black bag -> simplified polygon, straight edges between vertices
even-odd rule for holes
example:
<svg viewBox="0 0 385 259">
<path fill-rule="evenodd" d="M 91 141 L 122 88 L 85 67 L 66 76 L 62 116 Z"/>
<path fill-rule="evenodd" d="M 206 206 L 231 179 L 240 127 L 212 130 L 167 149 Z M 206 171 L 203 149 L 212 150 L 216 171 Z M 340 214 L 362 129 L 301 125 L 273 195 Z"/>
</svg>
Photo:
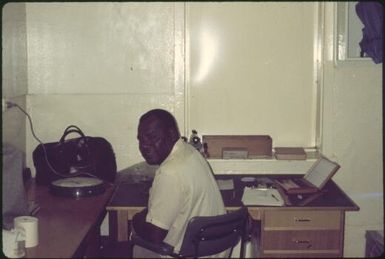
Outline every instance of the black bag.
<svg viewBox="0 0 385 259">
<path fill-rule="evenodd" d="M 36 169 L 36 176 L 35 180 L 37 185 L 47 185 L 55 180 L 69 177 L 80 176 L 95 176 L 103 180 L 110 182 L 114 182 L 116 174 L 116 159 L 111 144 L 105 139 L 101 137 L 95 137 L 85 136 L 81 130 L 77 126 L 71 125 L 66 128 L 59 142 L 47 143 L 38 145 L 33 152 L 33 162 Z M 67 135 L 71 133 L 76 133 L 80 135 L 79 137 L 66 140 Z"/>
</svg>

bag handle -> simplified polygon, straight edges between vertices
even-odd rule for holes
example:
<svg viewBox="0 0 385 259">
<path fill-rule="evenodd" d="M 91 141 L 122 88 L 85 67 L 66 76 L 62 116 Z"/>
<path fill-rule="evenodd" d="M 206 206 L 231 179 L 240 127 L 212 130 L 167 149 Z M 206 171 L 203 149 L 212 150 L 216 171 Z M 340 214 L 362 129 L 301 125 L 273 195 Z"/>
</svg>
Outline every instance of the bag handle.
<svg viewBox="0 0 385 259">
<path fill-rule="evenodd" d="M 59 142 L 62 143 L 64 142 L 67 135 L 71 133 L 78 133 L 82 138 L 86 140 L 86 138 L 84 134 L 80 129 L 80 128 L 74 125 L 71 125 L 69 126 L 65 129 L 62 137 L 61 138 Z"/>
</svg>

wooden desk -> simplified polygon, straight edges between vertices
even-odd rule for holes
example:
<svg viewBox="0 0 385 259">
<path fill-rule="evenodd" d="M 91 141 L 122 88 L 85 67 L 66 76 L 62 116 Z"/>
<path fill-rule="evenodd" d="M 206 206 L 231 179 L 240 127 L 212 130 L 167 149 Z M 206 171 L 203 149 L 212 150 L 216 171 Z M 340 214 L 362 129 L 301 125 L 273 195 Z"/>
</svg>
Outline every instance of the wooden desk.
<svg viewBox="0 0 385 259">
<path fill-rule="evenodd" d="M 358 211 L 360 209 L 332 180 L 324 187 L 325 193 L 304 206 L 297 205 L 301 202 L 296 196 L 286 197 L 288 205 L 281 207 L 247 206 L 251 217 L 261 223 L 259 249 L 261 257 L 343 257 L 345 211 Z M 142 210 L 147 205 L 149 183 L 139 183 L 124 182 L 120 183 L 108 204 L 110 235 L 118 241 L 128 241 L 128 234 L 129 222 L 134 214 Z M 233 179 L 235 191 L 221 191 L 225 205 L 228 210 L 233 210 L 242 206 L 241 200 L 245 183 L 239 180 L 246 175 L 217 175 L 216 179 Z M 266 175 L 247 175 L 256 177 L 257 179 L 262 177 L 266 178 Z M 284 176 L 278 175 L 267 175 L 272 179 Z"/>
<path fill-rule="evenodd" d="M 113 185 L 107 184 L 106 190 L 103 194 L 91 197 L 85 197 L 77 199 L 72 198 L 58 197 L 49 193 L 49 188 L 45 186 L 37 186 L 33 183 L 28 183 L 27 188 L 27 192 L 28 200 L 33 200 L 39 204 L 40 208 L 36 216 L 39 220 L 38 230 L 39 232 L 39 244 L 35 247 L 26 249 L 26 257 L 31 258 L 65 258 L 89 256 L 96 256 L 99 248 L 99 227 L 106 213 L 105 207 L 113 191 Z"/>
</svg>

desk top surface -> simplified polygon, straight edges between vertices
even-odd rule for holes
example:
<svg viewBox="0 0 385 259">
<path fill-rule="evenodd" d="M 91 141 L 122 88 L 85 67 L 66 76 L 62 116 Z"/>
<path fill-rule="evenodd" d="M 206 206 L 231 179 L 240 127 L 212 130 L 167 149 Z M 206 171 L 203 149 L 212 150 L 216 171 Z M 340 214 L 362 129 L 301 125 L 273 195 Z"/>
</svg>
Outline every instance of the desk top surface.
<svg viewBox="0 0 385 259">
<path fill-rule="evenodd" d="M 285 200 L 285 208 L 294 208 L 298 207 L 305 208 L 312 208 L 321 207 L 324 209 L 359 210 L 358 206 L 330 179 L 320 194 L 305 205 L 301 204 L 307 197 L 307 195 L 302 195 L 302 198 L 295 195 L 287 195 L 281 192 Z M 148 197 L 148 191 L 151 186 L 151 181 L 131 181 L 128 180 L 120 182 L 107 206 L 107 210 L 111 210 L 122 209 L 132 207 L 144 207 L 147 205 Z M 241 201 L 243 193 L 244 187 L 250 185 L 250 183 L 243 182 L 241 179 L 245 177 L 253 177 L 257 180 L 253 184 L 262 183 L 276 187 L 273 182 L 274 179 L 282 177 L 288 177 L 288 175 L 215 175 L 215 179 L 233 179 L 234 185 L 234 190 L 227 190 L 221 191 L 222 196 L 226 207 L 239 207 L 243 205 Z M 263 206 L 247 206 L 250 207 L 260 208 Z M 300 175 L 293 175 L 290 177 L 300 177 Z M 273 209 L 282 207 L 268 207 Z"/>
<path fill-rule="evenodd" d="M 33 182 L 27 186 L 27 194 L 28 200 L 33 200 L 41 207 L 36 216 L 39 220 L 38 228 L 39 234 L 39 244 L 35 247 L 26 249 L 26 257 L 35 258 L 69 258 L 75 256 L 79 248 L 89 231 L 96 225 L 98 221 L 103 219 L 106 204 L 111 196 L 113 189 L 112 184 L 106 184 L 106 189 L 104 193 L 97 196 L 77 198 L 79 199 L 54 196 L 49 191 L 49 187 L 45 186 L 36 186 Z"/>
</svg>

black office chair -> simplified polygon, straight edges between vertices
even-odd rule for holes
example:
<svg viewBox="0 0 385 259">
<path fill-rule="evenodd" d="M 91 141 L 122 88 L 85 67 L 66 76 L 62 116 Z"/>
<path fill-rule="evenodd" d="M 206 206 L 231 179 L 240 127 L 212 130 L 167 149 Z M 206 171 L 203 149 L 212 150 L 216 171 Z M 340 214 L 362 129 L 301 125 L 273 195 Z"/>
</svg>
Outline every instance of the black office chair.
<svg viewBox="0 0 385 259">
<path fill-rule="evenodd" d="M 174 253 L 174 247 L 166 243 L 154 244 L 141 238 L 138 235 L 132 234 L 130 238 L 130 244 L 132 249 L 135 244 L 162 255 L 166 255 L 174 257 L 200 257 L 214 255 L 226 250 L 230 249 L 229 258 L 232 253 L 233 248 L 241 241 L 240 258 L 244 257 L 244 243 L 247 237 L 246 228 L 249 216 L 246 206 L 241 208 L 223 215 L 215 216 L 204 216 L 191 218 L 187 226 L 183 241 L 179 253 Z"/>
</svg>

